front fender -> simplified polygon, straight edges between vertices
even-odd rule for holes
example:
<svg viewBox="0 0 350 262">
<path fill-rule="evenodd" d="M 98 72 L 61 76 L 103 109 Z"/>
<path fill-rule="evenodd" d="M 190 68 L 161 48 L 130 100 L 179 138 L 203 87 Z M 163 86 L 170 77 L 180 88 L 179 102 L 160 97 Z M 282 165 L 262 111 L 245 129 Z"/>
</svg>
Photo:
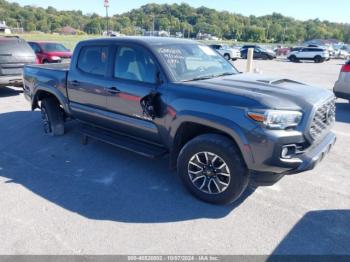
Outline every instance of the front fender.
<svg viewBox="0 0 350 262">
<path fill-rule="evenodd" d="M 255 162 L 247 139 L 244 134 L 244 132 L 240 126 L 233 121 L 219 116 L 214 116 L 209 114 L 192 111 L 184 111 L 178 113 L 172 123 L 170 129 L 170 135 L 174 142 L 174 139 L 178 130 L 183 123 L 193 123 L 203 125 L 211 128 L 216 129 L 226 134 L 234 140 L 239 148 L 244 159 L 248 167 Z"/>
</svg>

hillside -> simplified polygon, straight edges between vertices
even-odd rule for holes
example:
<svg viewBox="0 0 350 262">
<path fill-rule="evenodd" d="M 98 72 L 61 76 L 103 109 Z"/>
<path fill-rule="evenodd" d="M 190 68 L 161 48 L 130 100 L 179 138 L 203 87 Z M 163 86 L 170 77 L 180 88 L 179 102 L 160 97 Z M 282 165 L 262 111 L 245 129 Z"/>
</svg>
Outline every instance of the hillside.
<svg viewBox="0 0 350 262">
<path fill-rule="evenodd" d="M 294 42 L 317 38 L 335 38 L 345 42 L 350 42 L 350 25 L 317 20 L 300 21 L 277 13 L 261 17 L 251 16 L 244 16 L 227 12 L 221 12 L 204 7 L 194 8 L 186 4 L 176 4 L 168 5 L 148 4 L 139 8 L 123 14 L 114 16 L 110 19 L 111 29 L 126 34 L 141 34 L 143 30 L 152 30 L 154 25 L 155 30 L 165 30 L 175 34 L 175 32 L 182 32 L 187 36 L 195 37 L 198 32 L 207 33 L 226 39 L 236 39 L 240 41 L 259 42 Z M 107 28 L 105 18 L 96 14 L 86 15 L 79 11 L 58 11 L 51 7 L 46 9 L 32 6 L 21 6 L 15 3 L 10 3 L 4 0 L 0 0 L 0 20 L 5 20 L 10 27 L 22 26 L 27 31 L 53 32 L 64 26 L 70 26 L 90 34 L 99 34 Z"/>
</svg>

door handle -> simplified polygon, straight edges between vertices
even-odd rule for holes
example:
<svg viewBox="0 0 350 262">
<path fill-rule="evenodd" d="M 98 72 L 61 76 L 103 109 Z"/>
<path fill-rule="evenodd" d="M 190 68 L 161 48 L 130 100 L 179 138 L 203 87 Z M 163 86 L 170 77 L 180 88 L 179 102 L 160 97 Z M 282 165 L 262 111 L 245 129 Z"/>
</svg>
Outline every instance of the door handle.
<svg viewBox="0 0 350 262">
<path fill-rule="evenodd" d="M 117 94 L 121 92 L 118 88 L 114 87 L 111 87 L 107 89 L 108 93 L 113 94 Z"/>
<path fill-rule="evenodd" d="M 71 81 L 71 85 L 74 86 L 80 86 L 80 82 L 76 80 L 72 80 L 74 81 Z"/>
</svg>

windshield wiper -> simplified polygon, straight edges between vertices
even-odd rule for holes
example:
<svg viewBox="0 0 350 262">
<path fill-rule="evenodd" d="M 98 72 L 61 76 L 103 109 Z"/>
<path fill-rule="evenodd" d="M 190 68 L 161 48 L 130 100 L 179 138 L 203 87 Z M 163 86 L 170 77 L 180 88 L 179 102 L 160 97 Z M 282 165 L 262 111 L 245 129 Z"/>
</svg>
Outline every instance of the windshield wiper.
<svg viewBox="0 0 350 262">
<path fill-rule="evenodd" d="M 222 73 L 224 74 L 214 75 L 205 76 L 194 78 L 189 80 L 185 80 L 182 82 L 186 82 L 197 81 L 211 79 L 220 77 L 224 76 L 233 75 L 236 73 Z"/>
<path fill-rule="evenodd" d="M 214 77 L 216 77 L 212 75 L 210 76 L 204 76 L 191 79 L 187 80 L 182 81 L 185 82 L 197 81 L 210 79 Z"/>
</svg>

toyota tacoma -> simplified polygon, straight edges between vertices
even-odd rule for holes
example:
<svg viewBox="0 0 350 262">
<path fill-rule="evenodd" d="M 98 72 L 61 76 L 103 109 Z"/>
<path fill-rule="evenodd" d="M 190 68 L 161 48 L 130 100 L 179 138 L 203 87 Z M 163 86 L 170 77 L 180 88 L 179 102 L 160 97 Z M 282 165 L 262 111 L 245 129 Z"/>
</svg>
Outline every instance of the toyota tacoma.
<svg viewBox="0 0 350 262">
<path fill-rule="evenodd" d="M 321 161 L 334 145 L 336 138 L 331 129 L 335 121 L 335 98 L 332 92 L 287 79 L 278 79 L 255 74 L 242 74 L 230 63 L 208 46 L 189 40 L 142 37 L 124 37 L 118 38 L 88 40 L 79 43 L 74 51 L 71 64 L 37 65 L 26 66 L 24 70 L 24 88 L 26 98 L 30 101 L 32 110 L 40 108 L 45 132 L 58 137 L 64 134 L 65 121 L 75 119 L 84 138 L 93 138 L 153 159 L 168 156 L 172 168 L 176 169 L 181 179 L 190 192 L 201 200 L 216 204 L 226 204 L 238 199 L 250 183 L 257 185 L 272 185 L 285 175 L 290 175 L 313 169 Z"/>
</svg>

